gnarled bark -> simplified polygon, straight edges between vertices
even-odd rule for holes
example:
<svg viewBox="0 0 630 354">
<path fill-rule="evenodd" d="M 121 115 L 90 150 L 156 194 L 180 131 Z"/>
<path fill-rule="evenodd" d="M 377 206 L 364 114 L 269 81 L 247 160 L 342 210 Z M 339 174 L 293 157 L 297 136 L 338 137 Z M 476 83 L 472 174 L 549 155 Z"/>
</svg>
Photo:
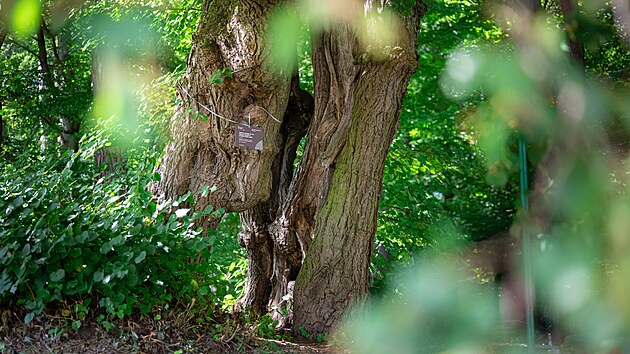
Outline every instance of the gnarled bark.
<svg viewBox="0 0 630 354">
<path fill-rule="evenodd" d="M 238 240 L 247 250 L 249 265 L 245 294 L 239 301 L 242 306 L 261 311 L 284 306 L 286 295 L 291 295 L 291 283 L 295 281 L 294 328 L 303 328 L 313 334 L 330 331 L 349 305 L 367 295 L 371 251 L 376 228 L 376 218 L 385 158 L 396 129 L 402 102 L 409 78 L 416 68 L 418 21 L 427 9 L 422 2 L 416 2 L 410 16 L 394 15 L 393 31 L 399 35 L 395 42 L 385 45 L 377 40 L 366 46 L 360 39 L 358 31 L 369 33 L 368 11 L 381 11 L 385 3 L 367 0 L 355 15 L 366 20 L 352 23 L 345 18 L 328 24 L 312 38 L 315 88 L 315 100 L 298 86 L 297 76 L 269 71 L 265 65 L 267 50 L 263 41 L 265 17 L 277 1 L 253 1 L 205 0 L 199 29 L 194 39 L 186 73 L 178 90 L 180 101 L 171 125 L 173 137 L 159 170 L 163 177 L 157 189 L 168 197 L 176 197 L 192 191 L 197 211 L 209 204 L 232 211 L 241 211 L 242 230 Z M 249 121 L 265 130 L 265 145 L 261 151 L 234 147 L 234 125 Z M 296 149 L 307 128 L 309 132 L 305 150 L 297 171 L 293 172 Z M 210 83 L 212 73 L 224 68 L 235 74 L 220 84 Z M 205 185 L 217 187 L 217 191 L 204 198 L 197 193 Z M 290 320 L 276 311 L 273 315 L 285 326 Z M 208 120 L 196 118 L 198 112 L 208 116 Z M 208 225 L 213 226 L 218 220 L 209 220 Z M 274 120 L 282 116 L 281 125 Z"/>
<path fill-rule="evenodd" d="M 282 299 L 288 292 L 287 286 L 289 281 L 294 279 L 301 263 L 301 254 L 296 247 L 297 242 L 284 242 L 278 239 L 277 234 L 271 226 L 277 215 L 282 201 L 286 198 L 293 175 L 293 166 L 296 156 L 299 143 L 306 133 L 313 111 L 313 99 L 311 95 L 299 87 L 299 80 L 297 71 L 292 80 L 292 87 L 287 108 L 281 129 L 282 149 L 275 159 L 272 168 L 273 178 L 271 194 L 270 198 L 241 214 L 242 231 L 239 235 L 239 241 L 247 250 L 249 265 L 245 290 L 240 302 L 243 307 L 251 307 L 257 311 L 264 312 L 267 308 L 281 307 Z M 287 324 L 282 316 L 275 312 L 276 318 L 282 327 Z"/>
<path fill-rule="evenodd" d="M 180 81 L 178 95 L 181 102 L 177 107 L 171 123 L 172 142 L 168 144 L 165 155 L 159 168 L 162 178 L 157 189 L 171 199 L 190 191 L 195 199 L 195 210 L 202 210 L 208 205 L 224 208 L 229 211 L 244 211 L 268 199 L 271 192 L 273 176 L 271 166 L 281 147 L 281 123 L 275 120 L 282 118 L 289 98 L 291 73 L 276 73 L 267 68 L 268 51 L 264 42 L 266 17 L 277 1 L 258 1 L 206 0 L 203 4 L 203 13 L 198 30 L 193 39 L 193 45 L 188 59 L 186 72 Z M 262 150 L 247 149 L 235 147 L 235 125 L 250 125 L 264 128 L 264 144 Z M 231 72 L 233 77 L 225 77 L 223 83 L 212 82 L 212 74 L 224 69 Z M 205 186 L 216 187 L 216 192 L 203 196 L 198 193 Z M 218 220 L 209 220 L 208 226 L 215 226 Z"/>
<path fill-rule="evenodd" d="M 396 44 L 391 46 L 365 48 L 360 44 L 351 28 L 339 25 L 328 27 L 320 37 L 314 40 L 313 57 L 316 107 L 313 125 L 305 156 L 303 178 L 310 181 L 318 193 L 311 195 L 315 216 L 315 225 L 312 231 L 313 240 L 307 252 L 295 285 L 294 298 L 294 329 L 302 328 L 312 334 L 330 331 L 349 305 L 366 297 L 368 293 L 370 257 L 377 224 L 377 209 L 380 196 L 385 158 L 397 127 L 402 103 L 410 76 L 416 70 L 418 21 L 426 9 L 417 4 L 409 18 L 402 18 L 394 30 L 398 35 Z"/>
</svg>

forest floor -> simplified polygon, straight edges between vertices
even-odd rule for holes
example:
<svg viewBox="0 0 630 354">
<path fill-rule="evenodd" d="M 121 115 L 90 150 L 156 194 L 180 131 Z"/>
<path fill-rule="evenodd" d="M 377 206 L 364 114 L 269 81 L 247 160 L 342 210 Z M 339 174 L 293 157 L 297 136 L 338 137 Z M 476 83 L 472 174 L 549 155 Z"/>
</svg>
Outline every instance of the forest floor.
<svg viewBox="0 0 630 354">
<path fill-rule="evenodd" d="M 0 353 L 16 353 L 37 354 L 42 353 L 85 354 L 108 353 L 160 353 L 177 354 L 181 353 L 230 354 L 348 354 L 352 352 L 333 344 L 316 342 L 284 335 L 282 340 L 265 339 L 254 336 L 246 331 L 236 331 L 226 339 L 208 334 L 214 331 L 210 326 L 185 327 L 174 328 L 171 323 L 164 321 L 146 321 L 142 323 L 127 322 L 109 330 L 105 330 L 102 325 L 86 323 L 77 331 L 70 329 L 61 331 L 36 321 L 28 325 L 21 325 L 14 321 L 15 326 L 7 326 L 6 320 L 0 327 Z M 527 353 L 526 347 L 518 342 L 508 343 L 496 343 L 488 347 L 486 353 Z M 542 346 L 538 344 L 535 353 L 575 353 L 576 351 L 567 346 Z"/>
<path fill-rule="evenodd" d="M 0 327 L 0 353 L 75 353 L 79 354 L 112 353 L 200 353 L 214 354 L 251 353 L 261 354 L 265 353 L 308 354 L 341 354 L 347 352 L 326 343 L 320 343 L 303 339 L 293 339 L 287 336 L 282 340 L 262 339 L 246 333 L 235 332 L 227 340 L 203 334 L 213 332 L 212 327 L 204 331 L 204 327 L 173 329 L 165 322 L 148 321 L 144 323 L 135 323 L 129 322 L 124 326 L 106 330 L 101 325 L 85 323 L 76 331 L 71 329 L 60 331 L 54 327 L 47 329 L 45 324 L 37 323 L 23 325 L 5 326 Z"/>
</svg>

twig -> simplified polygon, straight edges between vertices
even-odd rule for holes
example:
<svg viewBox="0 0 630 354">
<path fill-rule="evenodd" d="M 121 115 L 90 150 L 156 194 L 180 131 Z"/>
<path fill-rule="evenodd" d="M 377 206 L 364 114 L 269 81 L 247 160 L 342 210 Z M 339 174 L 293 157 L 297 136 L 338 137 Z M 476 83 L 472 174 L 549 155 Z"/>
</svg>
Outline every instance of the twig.
<svg viewBox="0 0 630 354">
<path fill-rule="evenodd" d="M 231 342 L 235 336 L 238 331 L 240 325 L 237 325 L 233 333 L 226 341 L 222 341 L 223 344 L 227 344 Z"/>
<path fill-rule="evenodd" d="M 185 89 L 180 82 L 179 86 L 182 91 L 193 101 L 213 115 L 219 118 L 235 124 L 244 124 L 239 122 L 225 117 L 215 112 L 208 107 L 198 101 Z M 277 118 L 262 106 L 258 106 L 272 118 L 272 119 L 281 124 L 283 122 L 277 119 Z M 251 111 L 248 117 L 248 126 L 251 126 Z"/>
<path fill-rule="evenodd" d="M 210 113 L 215 116 L 219 118 L 235 124 L 241 124 L 238 122 L 222 116 L 218 114 L 213 111 L 208 107 L 197 101 L 183 86 L 184 85 L 179 84 L 179 86 L 186 95 L 190 97 L 191 101 L 192 100 L 200 106 L 205 109 Z"/>
<path fill-rule="evenodd" d="M 182 8 L 173 7 L 164 9 L 166 11 L 197 11 L 201 12 L 203 10 L 200 8 L 193 8 L 195 7 L 187 8 Z"/>
</svg>

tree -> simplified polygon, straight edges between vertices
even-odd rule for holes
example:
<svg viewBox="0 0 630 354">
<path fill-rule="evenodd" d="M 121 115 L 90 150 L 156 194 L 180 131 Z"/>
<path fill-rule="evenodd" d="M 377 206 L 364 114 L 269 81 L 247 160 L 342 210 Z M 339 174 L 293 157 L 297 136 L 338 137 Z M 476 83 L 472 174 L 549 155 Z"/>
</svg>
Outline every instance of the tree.
<svg viewBox="0 0 630 354">
<path fill-rule="evenodd" d="M 314 76 L 314 97 L 300 87 L 298 71 L 272 63 L 268 52 L 274 50 L 266 40 L 269 17 L 285 2 L 275 1 L 216 1 L 204 1 L 199 29 L 194 37 L 186 71 L 178 88 L 179 103 L 171 124 L 172 142 L 168 145 L 159 171 L 163 177 L 156 189 L 170 199 L 190 192 L 198 211 L 208 206 L 241 212 L 242 229 L 238 240 L 247 249 L 249 264 L 246 289 L 240 304 L 262 311 L 280 306 L 294 280 L 294 329 L 303 329 L 312 334 L 330 331 L 348 306 L 367 295 L 371 253 L 376 227 L 376 214 L 380 194 L 384 161 L 395 132 L 408 81 L 417 66 L 417 37 L 420 17 L 426 12 L 426 6 L 417 0 L 401 11 L 386 11 L 392 3 L 342 2 L 336 18 L 326 17 L 318 28 L 311 28 L 312 57 Z M 235 145 L 238 129 L 262 135 L 262 146 L 247 149 Z M 297 170 L 293 172 L 296 150 L 307 129 L 309 133 L 303 155 Z M 387 41 L 376 34 L 384 21 L 394 36 Z M 209 218 L 204 225 L 213 227 L 219 218 Z M 208 187 L 215 191 L 207 194 Z"/>
<path fill-rule="evenodd" d="M 4 99 L 5 99 L 3 95 L 0 95 L 0 157 L 3 153 L 4 137 L 4 128 L 3 111 L 2 113 L 3 107 L 3 103 Z M 5 39 L 8 32 L 8 28 L 5 28 L 0 22 L 0 50 L 1 50 Z"/>
<path fill-rule="evenodd" d="M 71 5 L 60 2 L 54 6 L 45 1 L 33 9 L 22 14 L 14 11 L 24 11 L 14 3 L 10 3 L 0 17 L 0 22 L 4 23 L 1 37 L 7 48 L 2 59 L 3 78 L 0 84 L 4 93 L 4 107 L 14 112 L 20 112 L 20 116 L 29 118 L 30 122 L 18 123 L 25 126 L 24 130 L 34 132 L 37 126 L 44 136 L 55 135 L 63 148 L 77 151 L 81 124 L 91 104 L 92 98 L 89 76 L 90 57 L 84 50 L 85 43 L 78 43 L 81 35 L 68 18 L 75 10 Z M 31 23 L 30 27 L 23 29 L 12 23 L 7 15 L 14 12 L 16 18 L 24 17 L 20 22 Z M 31 135 L 24 140 L 37 141 Z"/>
</svg>

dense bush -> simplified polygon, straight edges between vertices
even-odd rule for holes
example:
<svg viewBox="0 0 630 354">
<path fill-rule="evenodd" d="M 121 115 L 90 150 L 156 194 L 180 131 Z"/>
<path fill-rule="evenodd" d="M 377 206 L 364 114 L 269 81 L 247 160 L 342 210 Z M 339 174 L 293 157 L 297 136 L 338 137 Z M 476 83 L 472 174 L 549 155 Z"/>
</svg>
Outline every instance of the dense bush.
<svg viewBox="0 0 630 354">
<path fill-rule="evenodd" d="M 231 276 L 236 271 L 242 271 L 243 261 L 237 268 L 233 258 L 240 253 L 234 237 L 225 237 L 220 230 L 204 235 L 193 227 L 193 222 L 204 214 L 221 212 L 208 208 L 202 213 L 193 213 L 178 204 L 193 200 L 188 194 L 177 201 L 156 201 L 146 186 L 160 176 L 151 172 L 157 159 L 157 152 L 144 153 L 128 163 L 128 169 L 106 177 L 93 166 L 93 151 L 104 146 L 95 139 L 85 143 L 83 153 L 44 157 L 32 160 L 27 157 L 1 166 L 0 194 L 0 301 L 6 307 L 22 306 L 29 310 L 24 321 L 29 322 L 46 308 L 57 309 L 67 318 L 81 321 L 92 308 L 102 315 L 121 318 L 138 310 L 143 313 L 166 306 L 173 301 L 187 303 L 194 299 L 203 305 L 221 304 L 224 298 L 234 299 L 242 282 L 242 276 L 235 282 Z"/>
</svg>

